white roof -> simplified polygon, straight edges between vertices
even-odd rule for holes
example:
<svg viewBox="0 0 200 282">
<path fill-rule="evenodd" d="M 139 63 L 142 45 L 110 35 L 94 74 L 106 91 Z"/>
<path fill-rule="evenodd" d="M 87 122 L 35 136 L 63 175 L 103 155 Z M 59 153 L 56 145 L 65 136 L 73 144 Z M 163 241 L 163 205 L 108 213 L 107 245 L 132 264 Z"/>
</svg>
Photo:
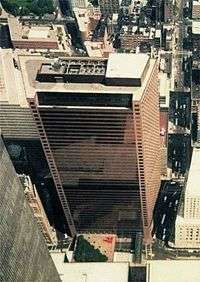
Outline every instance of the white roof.
<svg viewBox="0 0 200 282">
<path fill-rule="evenodd" d="M 150 57 L 146 54 L 123 54 L 115 53 L 109 55 L 108 64 L 107 66 L 106 77 L 111 78 L 141 78 L 147 63 Z"/>
<path fill-rule="evenodd" d="M 47 28 L 40 28 L 32 27 L 29 31 L 28 37 L 31 38 L 43 38 L 47 39 L 49 34 L 49 30 L 48 26 Z"/>
<path fill-rule="evenodd" d="M 156 261 L 152 261 L 148 263 L 149 272 L 147 269 L 147 272 L 149 276 L 148 282 L 188 282 L 190 281 L 195 282 L 199 282 L 200 280 L 200 260 L 168 260 L 158 261 L 160 260 Z"/>
<path fill-rule="evenodd" d="M 193 1 L 193 6 L 195 6 L 200 5 L 200 1 L 199 0 L 197 1 Z"/>
<path fill-rule="evenodd" d="M 155 36 L 157 39 L 159 37 L 160 39 L 161 35 L 161 30 L 160 29 L 156 29 Z"/>
<path fill-rule="evenodd" d="M 64 257 L 64 253 L 50 253 L 57 269 L 61 279 L 61 281 L 66 282 L 85 282 L 83 281 L 92 282 L 128 282 L 128 274 L 129 268 L 128 263 L 63 263 Z"/>
<path fill-rule="evenodd" d="M 200 196 L 200 158 L 200 148 L 194 148 L 193 151 L 191 163 L 189 171 L 188 179 L 185 192 L 186 196 Z"/>
<path fill-rule="evenodd" d="M 23 82 L 21 72 L 14 67 L 13 58 L 13 54 L 11 49 L 1 49 L 0 47 L 0 104 L 3 103 L 7 103 L 13 105 L 20 105 L 20 106 L 28 108 L 28 104 L 26 98 L 25 92 L 23 86 Z"/>
<path fill-rule="evenodd" d="M 112 21 L 117 21 L 118 17 L 118 13 L 113 13 L 112 17 Z"/>
<path fill-rule="evenodd" d="M 194 21 L 193 19 L 192 24 L 192 33 L 195 34 L 200 34 L 200 21 Z"/>
</svg>

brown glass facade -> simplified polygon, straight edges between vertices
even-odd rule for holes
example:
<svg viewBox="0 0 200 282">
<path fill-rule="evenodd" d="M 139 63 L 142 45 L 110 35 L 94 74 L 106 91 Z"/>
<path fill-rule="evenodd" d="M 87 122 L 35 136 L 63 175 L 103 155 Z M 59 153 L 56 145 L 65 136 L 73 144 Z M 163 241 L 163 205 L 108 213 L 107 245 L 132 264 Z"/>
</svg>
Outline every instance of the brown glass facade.
<svg viewBox="0 0 200 282">
<path fill-rule="evenodd" d="M 160 177 L 160 157 L 159 146 L 160 142 L 159 129 L 159 105 L 156 79 L 151 76 L 140 101 L 135 102 L 132 94 L 98 93 L 37 92 L 35 98 L 29 101 L 40 135 L 53 177 L 72 233 L 90 232 L 94 233 L 113 232 L 121 236 L 135 236 L 136 232 L 143 231 L 146 241 L 151 237 L 150 233 L 152 220 L 152 212 L 159 187 Z M 156 65 L 152 75 L 156 75 Z"/>
</svg>

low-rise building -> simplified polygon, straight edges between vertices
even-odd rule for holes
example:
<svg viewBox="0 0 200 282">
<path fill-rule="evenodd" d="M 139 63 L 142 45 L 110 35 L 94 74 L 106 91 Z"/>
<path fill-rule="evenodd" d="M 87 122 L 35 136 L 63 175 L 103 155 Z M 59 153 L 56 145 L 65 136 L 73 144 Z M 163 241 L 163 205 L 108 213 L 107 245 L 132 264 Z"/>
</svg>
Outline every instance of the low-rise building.
<svg viewBox="0 0 200 282">
<path fill-rule="evenodd" d="M 11 40 L 14 48 L 19 49 L 53 49 L 63 51 L 67 51 L 70 46 L 70 38 L 66 33 L 65 29 L 63 25 L 43 24 L 34 24 L 19 22 L 17 18 L 9 17 L 8 20 L 8 25 L 9 27 Z"/>
<path fill-rule="evenodd" d="M 172 0 L 164 0 L 164 20 L 165 24 L 167 22 L 171 22 L 173 19 L 173 13 L 174 9 L 173 2 Z"/>
<path fill-rule="evenodd" d="M 129 50 L 133 50 L 135 51 L 137 47 L 141 47 L 142 44 L 145 44 L 150 47 L 150 46 L 154 45 L 155 41 L 156 32 L 155 28 L 146 28 L 135 26 L 128 26 L 124 25 L 121 30 L 120 33 L 121 48 Z M 147 51 L 150 51 L 150 48 L 147 48 Z M 156 41 L 156 44 L 158 44 L 158 41 Z M 158 32 L 157 35 L 158 37 Z"/>
<path fill-rule="evenodd" d="M 114 263 L 94 262 L 86 263 L 88 262 L 74 263 L 65 263 L 64 261 L 65 253 L 55 252 L 50 254 L 51 255 L 62 281 L 72 282 L 76 281 L 77 282 L 81 282 L 85 281 L 90 282 L 109 282 L 113 281 L 118 282 L 128 282 L 129 268 L 129 264 L 126 262 Z"/>
<path fill-rule="evenodd" d="M 114 14 L 119 12 L 119 0 L 100 0 L 99 3 L 101 11 L 101 13 L 105 16 L 109 16 L 107 15 L 112 16 Z"/>
<path fill-rule="evenodd" d="M 108 57 L 109 53 L 113 53 L 114 49 L 112 45 L 112 41 L 109 40 L 107 23 L 107 19 L 101 18 L 101 14 L 99 10 L 90 6 L 89 5 L 88 9 L 74 9 L 74 11 L 78 27 L 82 41 L 86 49 L 87 53 L 89 57 Z"/>
<path fill-rule="evenodd" d="M 89 1 L 87 0 L 74 0 L 70 3 L 72 4 L 72 9 L 77 8 L 83 8 L 83 9 L 87 8 L 88 4 L 89 6 Z"/>
<path fill-rule="evenodd" d="M 172 48 L 173 41 L 172 38 L 173 40 L 174 29 L 173 25 L 169 24 L 165 24 L 164 26 L 163 24 L 163 30 L 165 41 L 163 44 L 165 48 L 166 51 L 170 51 Z"/>
<path fill-rule="evenodd" d="M 192 19 L 200 19 L 200 1 L 198 0 L 197 1 L 193 1 L 192 4 Z"/>
<path fill-rule="evenodd" d="M 149 282 L 169 282 L 167 281 L 174 282 L 186 282 L 190 281 L 197 282 L 199 281 L 200 273 L 200 261 L 198 260 L 191 260 L 191 257 L 190 260 L 162 260 L 148 261 L 147 264 L 147 277 L 146 281 Z"/>
<path fill-rule="evenodd" d="M 42 232 L 47 244 L 53 244 L 57 243 L 57 239 L 55 231 L 50 225 L 49 221 L 47 217 L 41 201 L 36 189 L 35 185 L 33 185 L 29 176 L 23 175 L 19 175 L 19 177 L 23 185 L 24 189 L 24 193 L 27 200 L 33 212 L 34 216 L 36 219 L 40 229 Z"/>
<path fill-rule="evenodd" d="M 6 139 L 11 139 L 32 140 L 39 139 L 38 133 L 34 122 L 27 102 L 21 74 L 18 64 L 11 49 L 1 49 L 0 52 L 0 126 L 2 133 Z"/>
<path fill-rule="evenodd" d="M 97 9 L 91 9 L 91 7 L 88 8 L 90 9 L 84 9 L 76 8 L 74 9 L 74 13 L 81 38 L 83 42 L 89 40 L 91 40 L 92 36 L 93 33 L 101 17 L 101 14 L 99 10 Z"/>
<path fill-rule="evenodd" d="M 160 70 L 159 75 L 159 79 L 160 107 L 160 129 L 161 149 L 161 172 L 162 178 L 166 178 L 168 174 L 167 169 L 167 147 L 168 135 L 167 137 L 168 131 L 168 118 L 169 100 L 170 84 L 170 80 L 166 73 L 164 71 L 164 67 L 162 72 L 162 70 Z M 164 64 L 163 63 L 162 58 L 160 61 L 160 65 Z"/>
<path fill-rule="evenodd" d="M 192 35 L 193 47 L 193 51 L 198 51 L 200 48 L 200 20 L 193 20 L 192 23 Z"/>
</svg>

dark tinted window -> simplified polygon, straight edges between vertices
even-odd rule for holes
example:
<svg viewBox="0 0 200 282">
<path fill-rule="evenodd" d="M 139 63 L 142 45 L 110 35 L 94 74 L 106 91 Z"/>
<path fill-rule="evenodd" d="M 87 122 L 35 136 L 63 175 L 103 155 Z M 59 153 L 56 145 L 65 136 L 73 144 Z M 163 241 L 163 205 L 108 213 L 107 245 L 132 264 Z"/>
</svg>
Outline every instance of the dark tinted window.
<svg viewBox="0 0 200 282">
<path fill-rule="evenodd" d="M 39 103 L 40 105 L 71 106 L 87 106 L 108 107 L 123 107 L 130 108 L 131 106 L 132 99 L 132 95 L 128 94 L 112 94 L 90 93 L 69 93 L 49 92 L 40 92 L 38 93 Z"/>
</svg>

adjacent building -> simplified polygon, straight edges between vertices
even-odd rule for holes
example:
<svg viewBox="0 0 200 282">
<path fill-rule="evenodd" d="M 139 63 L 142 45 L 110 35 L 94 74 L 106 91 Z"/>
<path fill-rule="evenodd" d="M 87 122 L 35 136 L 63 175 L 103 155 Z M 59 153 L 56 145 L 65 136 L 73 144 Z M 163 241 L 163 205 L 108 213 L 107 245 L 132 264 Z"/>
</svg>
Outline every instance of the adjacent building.
<svg viewBox="0 0 200 282">
<path fill-rule="evenodd" d="M 72 9 L 77 8 L 86 9 L 89 4 L 89 1 L 87 0 L 73 0 L 72 3 Z"/>
<path fill-rule="evenodd" d="M 62 59 L 56 62 L 50 61 L 42 62 L 33 57 L 21 57 L 20 64 L 23 74 L 25 88 L 30 106 L 32 111 L 55 184 L 72 234 L 88 232 L 95 233 L 115 233 L 120 236 L 135 236 L 138 232 L 142 232 L 146 243 L 151 240 L 152 217 L 153 210 L 160 184 L 160 145 L 159 122 L 159 98 L 157 81 L 157 63 L 155 59 L 150 59 L 148 55 L 142 54 L 113 54 L 107 59 L 77 58 Z"/>
<path fill-rule="evenodd" d="M 198 146 L 193 148 L 193 153 L 186 186 L 184 196 L 184 201 L 183 205 L 182 214 L 178 215 L 176 220 L 175 229 L 175 247 L 180 248 L 200 248 L 200 195 L 198 183 L 199 183 L 200 169 L 200 149 Z"/>
<path fill-rule="evenodd" d="M 38 225 L 42 232 L 47 244 L 53 245 L 52 244 L 57 244 L 57 239 L 55 230 L 50 225 L 41 201 L 36 189 L 35 185 L 33 185 L 29 176 L 23 175 L 19 175 L 19 177 L 22 183 L 24 189 L 24 193 L 27 200 L 37 221 Z"/>
<path fill-rule="evenodd" d="M 114 14 L 119 12 L 119 0 L 100 0 L 99 3 L 102 15 L 105 16 L 112 16 Z"/>
<path fill-rule="evenodd" d="M 200 1 L 198 0 L 197 1 L 193 1 L 192 4 L 192 19 L 200 19 Z"/>
<path fill-rule="evenodd" d="M 13 48 L 18 49 L 36 49 L 36 50 L 40 49 L 47 50 L 45 49 L 54 50 L 65 52 L 70 52 L 70 48 L 71 42 L 69 37 L 63 25 L 54 25 L 50 23 L 43 24 L 41 23 L 32 23 L 20 22 L 17 18 L 13 17 L 8 17 L 8 23 L 10 34 L 11 39 L 13 46 Z"/>
<path fill-rule="evenodd" d="M 34 282 L 61 281 L 47 248 L 45 241 L 32 212 L 24 195 L 24 190 L 11 162 L 2 139 L 0 139 L 0 165 L 1 169 L 0 174 L 0 199 L 1 197 L 0 214 L 1 221 L 0 228 L 0 240 L 1 244 L 0 255 L 0 281 L 25 281 Z"/>
<path fill-rule="evenodd" d="M 127 262 L 123 263 L 102 263 L 104 262 L 96 263 L 97 262 L 89 263 L 83 263 L 85 262 L 77 263 L 63 263 L 64 258 L 64 254 L 60 253 L 51 253 L 52 257 L 55 264 L 58 270 L 62 275 L 63 281 L 72 282 L 76 281 L 77 282 L 87 281 L 90 282 L 94 281 L 99 282 L 105 281 L 106 282 L 114 281 L 117 282 L 129 282 L 129 265 Z"/>
<path fill-rule="evenodd" d="M 146 52 L 150 52 L 151 50 L 151 46 L 155 46 L 160 47 L 161 43 L 161 37 L 160 30 L 156 30 L 154 27 L 150 28 L 128 25 L 130 26 L 124 25 L 120 31 L 120 36 L 121 48 L 123 49 L 136 51 L 137 49 L 138 48 L 145 53 Z"/>
<path fill-rule="evenodd" d="M 0 126 L 2 133 L 6 139 L 19 139 L 34 140 L 39 139 L 38 132 L 26 99 L 26 95 L 23 87 L 23 83 L 21 73 L 18 66 L 11 49 L 1 49 L 0 52 L 0 116 Z"/>
<path fill-rule="evenodd" d="M 185 259 L 186 260 L 180 259 L 182 260 L 152 260 L 147 262 L 147 277 L 146 282 L 167 282 L 169 281 L 174 282 L 178 281 L 183 282 L 192 281 L 196 282 L 199 281 L 200 269 L 200 262 L 199 260 Z"/>
<path fill-rule="evenodd" d="M 165 23 L 170 22 L 173 20 L 173 14 L 174 10 L 173 10 L 174 8 L 173 1 L 169 0 L 164 0 L 164 21 Z"/>
<path fill-rule="evenodd" d="M 197 51 L 197 53 L 200 47 L 200 20 L 193 20 L 192 23 L 192 36 L 193 46 L 193 50 L 194 52 Z"/>
</svg>

